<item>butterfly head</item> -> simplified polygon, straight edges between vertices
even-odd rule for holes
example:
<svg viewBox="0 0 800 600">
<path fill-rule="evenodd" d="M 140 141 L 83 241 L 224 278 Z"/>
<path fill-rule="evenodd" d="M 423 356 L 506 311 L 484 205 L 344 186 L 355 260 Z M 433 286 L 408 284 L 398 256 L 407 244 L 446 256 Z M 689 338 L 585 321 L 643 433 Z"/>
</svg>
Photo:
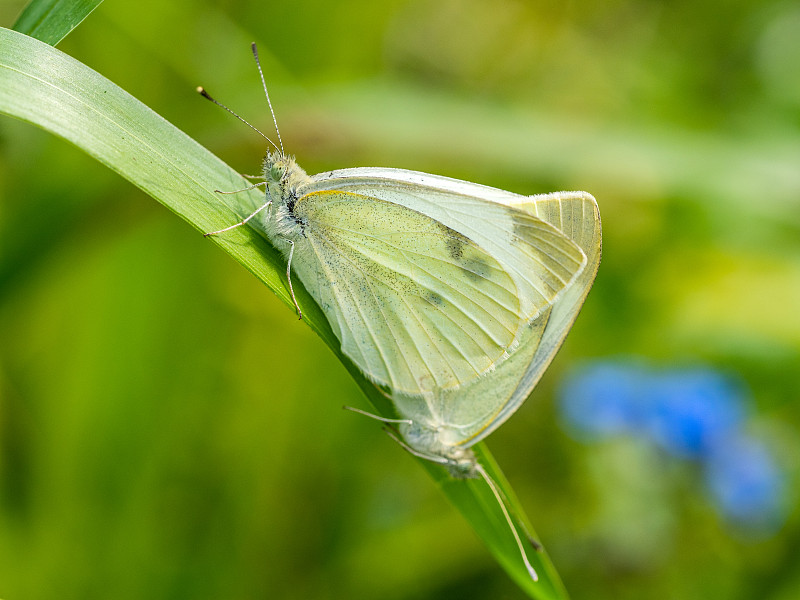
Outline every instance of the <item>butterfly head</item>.
<svg viewBox="0 0 800 600">
<path fill-rule="evenodd" d="M 263 165 L 263 175 L 268 187 L 271 196 L 276 199 L 284 199 L 293 195 L 297 188 L 306 183 L 310 178 L 301 167 L 297 165 L 294 157 L 286 155 L 278 151 L 267 153 Z"/>
</svg>

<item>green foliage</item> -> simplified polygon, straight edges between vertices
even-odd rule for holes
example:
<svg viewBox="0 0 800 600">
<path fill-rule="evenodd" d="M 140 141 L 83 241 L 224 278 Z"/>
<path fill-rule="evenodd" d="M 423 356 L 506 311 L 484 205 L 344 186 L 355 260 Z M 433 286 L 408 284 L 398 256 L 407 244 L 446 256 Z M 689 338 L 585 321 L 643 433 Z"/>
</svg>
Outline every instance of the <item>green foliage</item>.
<svg viewBox="0 0 800 600">
<path fill-rule="evenodd" d="M 756 407 L 748 426 L 769 439 L 793 476 L 790 503 L 798 497 L 800 330 L 800 172 L 797 7 L 785 2 L 534 3 L 480 0 L 274 3 L 145 0 L 104 4 L 58 47 L 105 77 L 68 99 L 40 78 L 22 86 L 40 92 L 48 122 L 80 137 L 89 126 L 85 98 L 113 113 L 142 106 L 130 99 L 104 103 L 97 90 L 125 90 L 243 172 L 257 171 L 264 141 L 195 94 L 199 83 L 269 134 L 272 125 L 247 45 L 258 42 L 285 144 L 309 172 L 368 165 L 408 168 L 447 175 L 525 193 L 584 188 L 597 196 L 604 219 L 604 257 L 596 285 L 559 355 L 528 403 L 488 440 L 573 597 L 624 600 L 725 598 L 794 599 L 798 585 L 798 511 L 774 537 L 753 538 L 732 530 L 715 514 L 693 470 L 628 440 L 583 446 L 560 430 L 554 397 L 568 367 L 595 356 L 643 355 L 653 364 L 706 364 L 737 372 L 754 392 Z M 343 403 L 368 409 L 342 364 L 291 313 L 281 264 L 269 246 L 244 229 L 223 240 L 204 240 L 199 232 L 230 224 L 234 217 L 214 189 L 238 189 L 241 177 L 145 108 L 141 127 L 119 116 L 105 120 L 96 152 L 150 193 L 167 197 L 194 226 L 188 227 L 126 180 L 56 137 L 14 119 L 0 119 L 0 598 L 173 598 L 487 598 L 519 596 L 519 591 L 418 467 L 369 420 L 340 411 Z M 247 254 L 280 298 L 217 249 Z M 53 76 L 52 49 L 15 58 Z M 23 116 L 29 107 L 3 81 L 0 95 Z M 0 4 L 0 19 L 12 23 L 23 2 Z"/>
<path fill-rule="evenodd" d="M 73 29 L 79 25 L 103 0 L 31 0 L 19 17 L 14 25 L 13 29 L 54 46 L 64 38 Z"/>
</svg>

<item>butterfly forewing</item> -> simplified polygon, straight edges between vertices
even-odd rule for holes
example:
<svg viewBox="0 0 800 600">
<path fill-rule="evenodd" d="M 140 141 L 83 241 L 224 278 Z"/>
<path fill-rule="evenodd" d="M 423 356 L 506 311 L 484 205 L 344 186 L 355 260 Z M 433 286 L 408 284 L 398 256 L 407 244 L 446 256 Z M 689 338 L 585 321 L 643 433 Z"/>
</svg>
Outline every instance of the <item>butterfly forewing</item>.
<svg viewBox="0 0 800 600">
<path fill-rule="evenodd" d="M 369 196 L 412 209 L 467 237 L 500 263 L 514 280 L 517 287 L 522 313 L 531 321 L 540 311 L 551 305 L 556 296 L 574 280 L 586 264 L 586 257 L 580 247 L 550 223 L 523 210 L 509 209 L 513 201 L 524 197 L 488 187 L 443 177 L 395 169 L 362 168 L 341 170 L 315 176 L 308 189 L 331 189 Z"/>
<path fill-rule="evenodd" d="M 295 205 L 295 215 L 304 222 L 307 256 L 299 256 L 294 268 L 320 304 L 342 342 L 343 351 L 372 379 L 404 393 L 424 393 L 434 389 L 457 387 L 482 375 L 503 359 L 526 323 L 515 281 L 497 260 L 463 235 L 411 209 L 368 196 L 341 192 L 316 192 L 302 196 Z"/>
</svg>

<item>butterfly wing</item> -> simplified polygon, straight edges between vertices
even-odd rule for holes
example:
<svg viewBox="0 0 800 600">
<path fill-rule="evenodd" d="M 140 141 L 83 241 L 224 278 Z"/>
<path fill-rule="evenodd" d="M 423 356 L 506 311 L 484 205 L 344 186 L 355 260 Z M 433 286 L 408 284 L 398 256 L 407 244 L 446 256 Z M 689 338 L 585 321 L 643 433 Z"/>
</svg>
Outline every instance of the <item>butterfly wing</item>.
<svg viewBox="0 0 800 600">
<path fill-rule="evenodd" d="M 489 187 L 443 177 L 398 169 L 362 168 L 334 171 L 312 177 L 312 184 L 302 190 L 307 193 L 317 190 L 340 191 L 367 196 L 411 209 L 439 222 L 471 240 L 500 263 L 516 281 L 522 311 L 529 320 L 536 318 L 540 310 L 550 305 L 555 297 L 569 285 L 586 264 L 586 258 L 580 248 L 549 223 L 525 211 L 514 208 L 512 203 L 526 197 Z"/>
<path fill-rule="evenodd" d="M 509 241 L 505 208 L 547 224 L 559 233 L 561 239 L 553 243 L 553 257 L 558 256 L 565 240 L 580 249 L 583 259 L 581 267 L 574 269 L 574 275 L 550 301 L 539 309 L 517 336 L 517 350 L 498 364 L 490 377 L 477 378 L 458 388 L 441 390 L 424 396 L 394 390 L 392 396 L 399 413 L 412 419 L 434 424 L 441 432 L 438 444 L 469 446 L 484 438 L 507 419 L 526 399 L 555 355 L 576 317 L 594 280 L 600 260 L 601 236 L 599 213 L 595 199 L 585 192 L 564 192 L 527 197 L 488 187 L 438 176 L 392 169 L 367 168 L 336 171 L 314 176 L 316 186 L 360 193 L 368 191 L 383 198 L 400 202 L 452 227 L 489 248 L 491 255 L 517 275 L 529 268 L 535 273 L 542 265 L 523 264 L 523 255 Z M 543 245 L 538 245 L 539 252 L 548 252 Z"/>
<path fill-rule="evenodd" d="M 543 219 L 561 231 L 581 248 L 587 258 L 586 266 L 546 312 L 533 322 L 529 333 L 528 348 L 520 357 L 519 362 L 524 360 L 523 354 L 531 356 L 526 369 L 521 369 L 522 375 L 496 415 L 487 420 L 487 426 L 473 436 L 464 438 L 471 445 L 484 438 L 501 424 L 527 399 L 558 351 L 577 317 L 597 274 L 601 256 L 601 224 L 598 206 L 594 197 L 585 192 L 557 192 L 518 199 L 512 199 L 510 205 Z M 513 363 L 507 369 L 512 381 L 517 378 Z M 458 415 L 454 417 L 463 422 L 469 422 L 471 418 Z M 475 389 L 471 393 L 478 396 L 482 394 L 481 390 Z"/>
<path fill-rule="evenodd" d="M 293 210 L 304 225 L 305 238 L 296 247 L 294 270 L 323 309 L 342 345 L 343 352 L 371 379 L 401 395 L 420 396 L 443 390 L 453 390 L 478 379 L 504 362 L 515 351 L 533 319 L 549 309 L 555 299 L 582 270 L 587 260 L 580 249 L 545 221 L 521 210 L 484 201 L 490 239 L 505 236 L 512 262 L 465 235 L 474 231 L 451 219 L 456 228 L 409 207 L 402 197 L 393 202 L 375 196 L 380 184 L 365 187 L 365 194 L 342 190 L 303 191 Z M 440 190 L 429 190 L 422 196 L 439 193 L 438 201 L 453 205 L 455 193 L 444 199 Z M 415 186 L 408 186 L 413 193 L 421 194 Z"/>
<path fill-rule="evenodd" d="M 567 289 L 523 331 L 518 350 L 498 366 L 491 376 L 478 379 L 456 390 L 442 390 L 431 398 L 396 393 L 391 396 L 400 414 L 413 420 L 426 423 L 437 432 L 434 439 L 407 440 L 421 450 L 435 454 L 446 453 L 446 448 L 454 446 L 471 446 L 487 436 L 504 422 L 526 400 L 557 352 L 576 317 L 594 280 L 600 260 L 600 221 L 596 203 L 590 195 L 582 192 L 551 194 L 527 198 L 516 208 L 528 210 L 565 231 L 584 251 L 587 257 L 587 265 Z"/>
</svg>

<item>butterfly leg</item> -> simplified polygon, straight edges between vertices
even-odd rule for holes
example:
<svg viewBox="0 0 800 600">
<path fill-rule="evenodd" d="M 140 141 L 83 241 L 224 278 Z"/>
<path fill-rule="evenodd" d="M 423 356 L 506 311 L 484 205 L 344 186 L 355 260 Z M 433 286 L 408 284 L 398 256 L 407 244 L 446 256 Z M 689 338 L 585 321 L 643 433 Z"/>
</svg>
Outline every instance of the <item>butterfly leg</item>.
<svg viewBox="0 0 800 600">
<path fill-rule="evenodd" d="M 215 193 L 224 194 L 237 194 L 242 192 L 249 191 L 258 187 L 267 185 L 266 180 L 261 182 L 257 183 L 242 189 L 233 191 L 227 191 L 215 190 Z M 253 178 L 257 178 L 260 176 L 251 176 L 243 175 L 243 177 Z"/>
<path fill-rule="evenodd" d="M 295 306 L 299 319 L 302 319 L 302 313 L 300 308 L 297 302 L 293 289 L 291 277 L 291 264 L 294 251 L 294 241 L 286 239 L 286 240 L 290 245 L 290 249 L 289 256 L 287 262 L 287 268 L 286 272 L 289 288 L 290 294 Z"/>
<path fill-rule="evenodd" d="M 387 434 L 404 449 L 413 455 L 429 461 L 447 465 L 451 464 L 451 461 L 443 457 L 434 456 L 421 453 L 411 447 L 397 436 L 394 430 L 386 426 L 384 430 Z M 388 424 L 402 424 L 413 425 L 414 422 L 410 419 L 391 419 L 379 416 L 353 407 L 343 406 L 343 409 L 357 413 Z"/>
<path fill-rule="evenodd" d="M 270 200 L 248 216 L 241 221 L 233 225 L 217 231 L 206 233 L 203 235 L 206 237 L 219 234 L 230 230 L 245 224 L 257 214 L 266 208 L 270 208 L 272 201 Z"/>
<path fill-rule="evenodd" d="M 413 421 L 409 419 L 392 419 L 381 417 L 354 407 L 347 406 L 343 406 L 343 409 L 351 411 L 385 423 L 404 424 L 413 425 Z"/>
</svg>

